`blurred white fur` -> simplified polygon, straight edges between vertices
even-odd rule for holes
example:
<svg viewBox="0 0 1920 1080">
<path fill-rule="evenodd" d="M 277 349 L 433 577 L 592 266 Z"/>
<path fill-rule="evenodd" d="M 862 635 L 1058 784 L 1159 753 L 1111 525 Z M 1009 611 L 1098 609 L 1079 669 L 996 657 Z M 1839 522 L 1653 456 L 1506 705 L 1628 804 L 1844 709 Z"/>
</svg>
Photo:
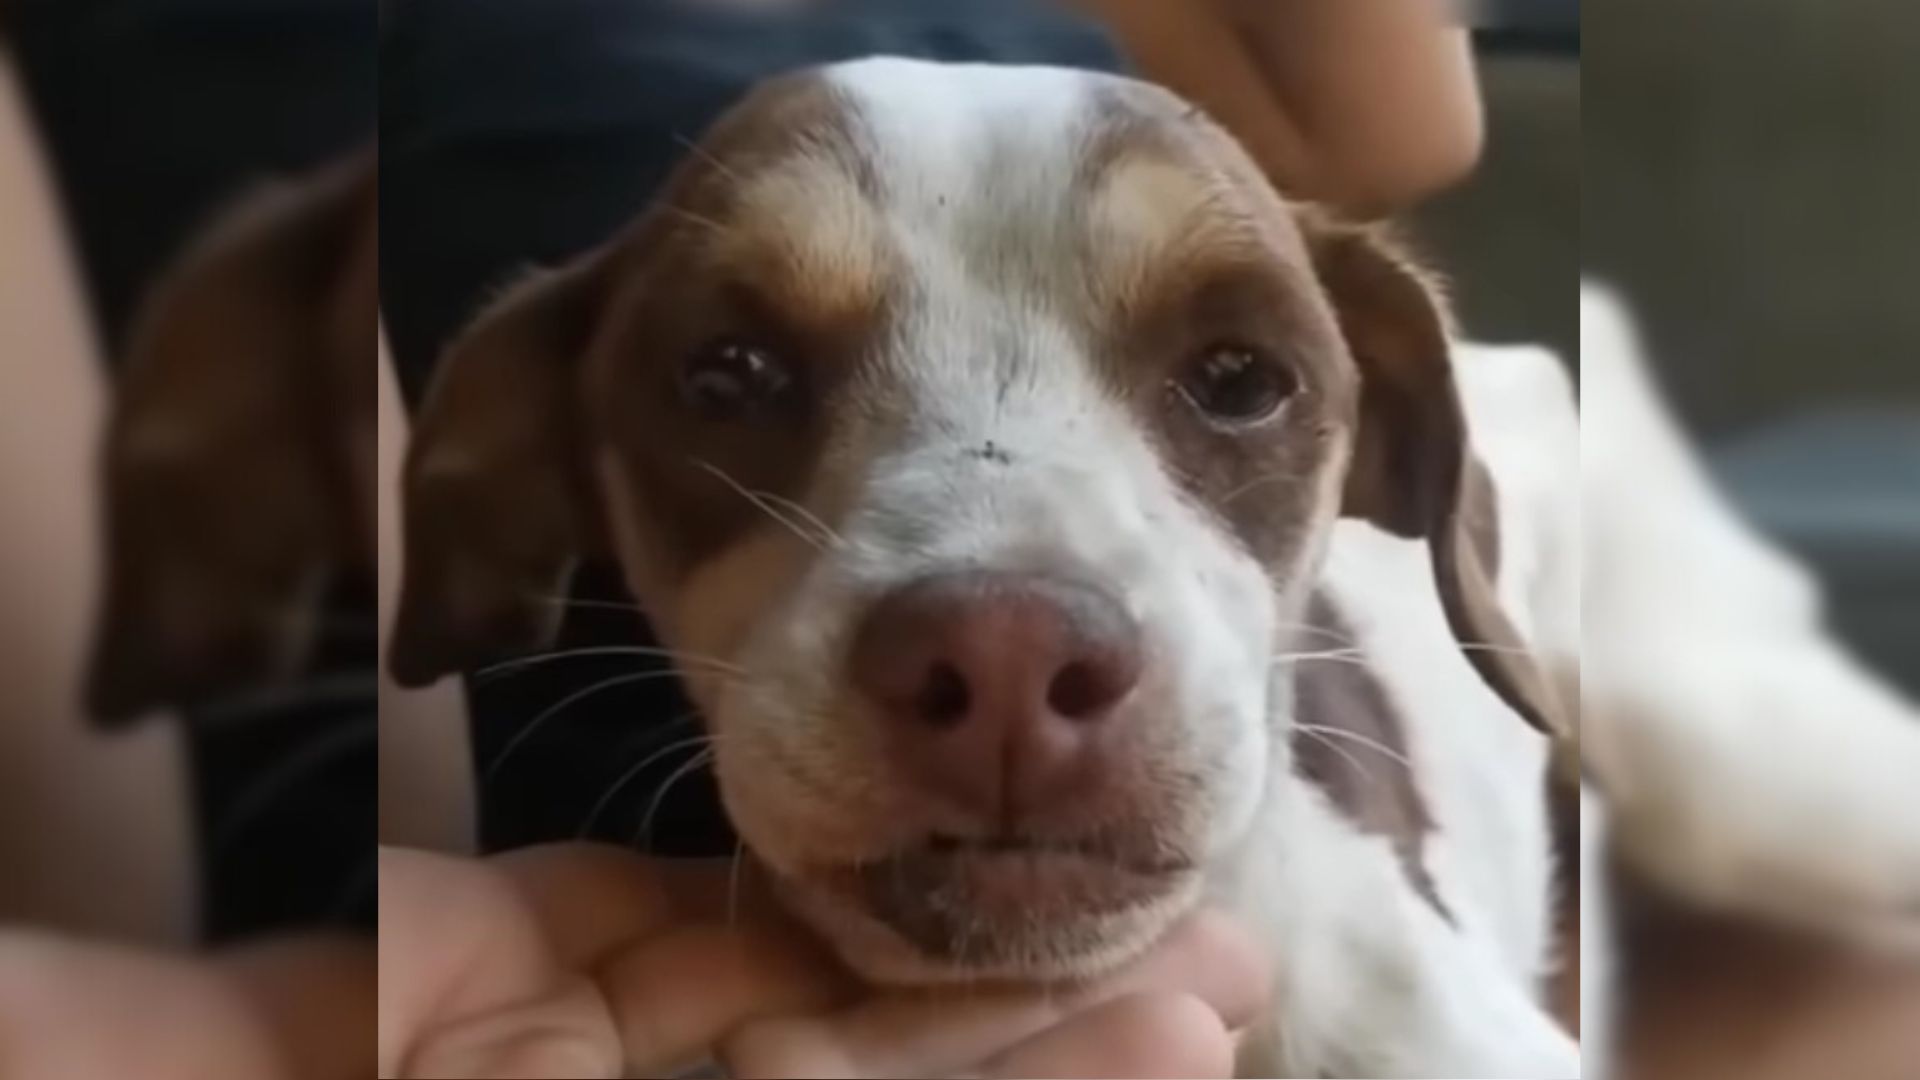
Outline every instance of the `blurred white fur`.
<svg viewBox="0 0 1920 1080">
<path fill-rule="evenodd" d="M 1806 571 L 1750 528 L 1715 490 L 1657 393 L 1626 312 L 1607 292 L 1589 285 L 1582 290 L 1582 527 L 1583 531 L 1582 756 L 1604 799 L 1611 840 L 1631 863 L 1660 884 L 1700 903 L 1920 948 L 1920 710 L 1858 664 L 1824 626 L 1817 586 Z M 1599 875 L 1600 808 L 1590 795 L 1582 817 L 1587 936 L 1583 941 L 1583 1022 L 1590 1076 L 1600 1075 L 1593 1049 L 1606 1046 L 1605 922 Z"/>
</svg>

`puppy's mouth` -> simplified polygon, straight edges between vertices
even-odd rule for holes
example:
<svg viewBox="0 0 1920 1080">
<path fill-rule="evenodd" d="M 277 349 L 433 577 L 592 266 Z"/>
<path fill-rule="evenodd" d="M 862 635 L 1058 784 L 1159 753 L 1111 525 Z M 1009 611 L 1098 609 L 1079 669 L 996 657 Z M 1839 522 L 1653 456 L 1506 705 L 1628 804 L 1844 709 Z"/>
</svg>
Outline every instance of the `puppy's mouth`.
<svg viewBox="0 0 1920 1080">
<path fill-rule="evenodd" d="M 1034 859 L 1056 859 L 1076 860 L 1142 878 L 1150 878 L 1178 874 L 1191 868 L 1190 860 L 1168 855 L 1150 856 L 1129 851 L 1125 845 L 1093 837 L 1057 838 L 1019 834 L 1005 834 L 976 838 L 967 838 L 934 832 L 920 847 L 907 851 L 906 856 L 923 858 L 982 859 L 1025 856 Z"/>
<path fill-rule="evenodd" d="M 1189 902 L 1197 881 L 1194 862 L 1179 855 L 1141 852 L 1100 840 L 1002 836 L 969 839 L 936 835 L 884 858 L 809 875 L 809 884 L 888 929 L 929 963 L 957 977 L 999 976 L 1042 978 L 1079 977 L 1127 958 L 1150 942 Z"/>
</svg>

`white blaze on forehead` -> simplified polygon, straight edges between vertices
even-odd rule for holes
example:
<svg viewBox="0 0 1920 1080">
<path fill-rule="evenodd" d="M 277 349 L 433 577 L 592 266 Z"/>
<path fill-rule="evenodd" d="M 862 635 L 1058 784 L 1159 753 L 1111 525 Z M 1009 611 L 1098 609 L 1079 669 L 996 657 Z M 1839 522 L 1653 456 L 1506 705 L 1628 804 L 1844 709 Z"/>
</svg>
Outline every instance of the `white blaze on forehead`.
<svg viewBox="0 0 1920 1080">
<path fill-rule="evenodd" d="M 1102 75 L 1069 69 L 941 64 L 876 58 L 835 67 L 826 74 L 848 103 L 857 145 L 869 156 L 878 189 L 877 210 L 900 280 L 891 332 L 886 418 L 915 432 L 903 444 L 888 436 L 890 462 L 867 495 L 890 516 L 927 514 L 945 524 L 945 544 L 988 550 L 1010 535 L 1049 530 L 1070 534 L 1110 513 L 1134 513 L 1103 482 L 1161 484 L 1156 457 L 1128 411 L 1098 371 L 1086 332 L 1092 313 L 1083 309 L 1091 268 L 1082 257 L 1087 198 L 1086 156 L 1100 145 Z M 1050 513 L 1007 490 L 963 481 L 974 465 L 946 472 L 988 446 L 1055 482 L 1075 487 L 1078 499 L 1052 500 Z M 1062 535 L 1054 539 L 1073 547 L 1099 547 L 1099 537 Z M 1104 464 L 1097 476 L 1081 475 L 1095 457 Z M 855 436 L 851 454 L 868 453 Z"/>
<path fill-rule="evenodd" d="M 867 134 L 876 172 L 892 206 L 911 212 L 945 211 L 958 216 L 968 203 L 1017 193 L 1060 192 L 1070 189 L 1092 108 L 1094 75 L 1073 69 L 982 64 L 943 64 L 894 58 L 873 58 L 830 68 L 827 78 L 848 95 Z"/>
<path fill-rule="evenodd" d="M 1072 429 L 1066 419 L 1099 407 L 1085 347 L 1059 301 L 1078 289 L 1076 259 L 1065 227 L 1081 194 L 1074 191 L 1096 121 L 1095 75 L 1068 69 L 990 65 L 950 65 L 875 58 L 834 67 L 826 75 L 849 104 L 856 142 L 869 157 L 878 190 L 878 210 L 906 297 L 894 324 L 897 382 L 912 389 L 899 406 L 909 420 L 938 428 L 952 441 L 1010 439 L 1034 447 Z M 1056 422 L 1050 431 L 1030 422 L 1039 403 L 1046 402 Z"/>
<path fill-rule="evenodd" d="M 1083 322 L 1110 317 L 1151 287 L 1154 268 L 1177 266 L 1191 257 L 1230 257 L 1258 238 L 1227 177 L 1151 136 L 1154 120 L 1126 114 L 1144 88 L 1122 91 L 1125 79 L 1064 68 L 937 64 L 878 58 L 830 68 L 828 77 L 845 95 L 874 166 L 889 227 L 924 275 L 937 275 L 939 263 L 962 263 L 1001 293 L 1042 304 L 1096 302 L 1096 309 L 1076 312 Z M 1123 142 L 1130 127 L 1142 134 L 1137 146 Z"/>
</svg>

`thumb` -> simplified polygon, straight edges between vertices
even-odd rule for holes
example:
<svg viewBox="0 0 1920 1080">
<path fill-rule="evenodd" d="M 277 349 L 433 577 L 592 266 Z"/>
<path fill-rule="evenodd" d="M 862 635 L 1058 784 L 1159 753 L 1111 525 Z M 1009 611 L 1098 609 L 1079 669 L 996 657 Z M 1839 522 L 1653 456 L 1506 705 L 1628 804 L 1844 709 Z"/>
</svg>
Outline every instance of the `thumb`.
<svg viewBox="0 0 1920 1080">
<path fill-rule="evenodd" d="M 624 1063 L 620 1040 L 605 1001 L 589 979 L 574 976 L 562 991 L 534 1002 L 514 1005 L 465 1020 L 422 1038 L 400 1074 L 406 1080 L 466 1078 L 473 1080 L 591 1080 L 623 1076 Z"/>
</svg>

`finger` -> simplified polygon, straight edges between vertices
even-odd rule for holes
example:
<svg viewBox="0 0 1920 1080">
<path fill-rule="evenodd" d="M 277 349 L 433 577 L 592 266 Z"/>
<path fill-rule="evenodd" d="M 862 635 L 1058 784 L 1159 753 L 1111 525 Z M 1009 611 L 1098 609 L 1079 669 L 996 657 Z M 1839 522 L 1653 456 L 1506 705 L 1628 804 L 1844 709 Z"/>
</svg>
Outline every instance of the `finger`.
<svg viewBox="0 0 1920 1080">
<path fill-rule="evenodd" d="M 384 847 L 379 850 L 378 1060 L 384 1076 L 413 1054 L 415 1042 L 436 1029 L 555 993 L 561 986 L 562 972 L 528 905 L 513 883 L 486 861 Z"/>
<path fill-rule="evenodd" d="M 624 1056 L 620 1040 L 599 989 L 584 977 L 577 977 L 558 992 L 533 1003 L 506 1008 L 463 1020 L 424 1039 L 396 1074 L 410 1080 L 507 1080 L 596 1080 L 624 1076 Z"/>
<path fill-rule="evenodd" d="M 237 987 L 210 963 L 186 957 L 148 953 L 33 934 L 0 934 L 0 1077 L 141 1077 L 150 1080 L 271 1080 L 289 1075 L 264 1022 Z"/>
<path fill-rule="evenodd" d="M 1267 994 L 1268 974 L 1250 937 L 1224 916 L 1203 912 L 1182 923 L 1145 957 L 1111 976 L 1074 988 L 958 988 L 887 996 L 836 1015 L 779 1017 L 738 1029 L 723 1047 L 728 1063 L 741 1075 L 871 1076 L 922 1075 L 971 1067 L 1033 1037 L 1074 1014 L 1127 995 L 1148 991 L 1186 994 L 1206 1004 L 1227 1027 L 1242 1027 L 1255 1019 Z"/>
<path fill-rule="evenodd" d="M 217 960 L 265 1020 L 291 1066 L 295 1080 L 347 1080 L 375 1074 L 376 956 L 371 942 L 340 935 L 313 935 L 272 939 L 233 950 Z"/>
<path fill-rule="evenodd" d="M 830 958 L 808 941 L 766 929 L 707 924 L 686 927 L 622 951 L 600 968 L 599 980 L 634 1068 L 658 1071 L 679 1067 L 707 1054 L 726 1033 L 766 1017 L 828 1010 L 846 1002 L 853 987 Z"/>
<path fill-rule="evenodd" d="M 570 842 L 535 846 L 501 854 L 488 861 L 520 887 L 563 963 L 576 970 L 595 966 L 620 947 L 677 924 L 719 922 L 791 926 L 793 921 L 772 903 L 751 863 L 727 859 L 648 859 L 622 847 L 588 842 Z"/>
<path fill-rule="evenodd" d="M 1031 1039 L 989 1063 L 984 1076 L 1062 1079 L 1076 1078 L 1139 1078 L 1228 1078 L 1234 1073 L 1234 1040 L 1217 1012 L 1198 998 L 1187 994 L 1128 994 L 1095 1007 Z"/>
<path fill-rule="evenodd" d="M 582 842 L 534 846 L 504 853 L 487 860 L 521 891 L 562 964 L 575 971 L 591 967 L 620 946 L 666 929 L 674 920 L 674 904 L 655 862 L 614 846 Z"/>
<path fill-rule="evenodd" d="M 1108 979 L 1097 981 L 1083 990 L 1072 1007 L 1082 1008 L 1139 992 L 1163 991 L 1187 993 L 1205 1003 L 1231 1028 L 1243 1028 L 1258 1019 L 1270 993 L 1271 972 L 1265 959 L 1266 949 L 1233 919 L 1216 912 L 1200 912 L 1179 926 L 1165 941 L 1136 963 Z"/>
</svg>

